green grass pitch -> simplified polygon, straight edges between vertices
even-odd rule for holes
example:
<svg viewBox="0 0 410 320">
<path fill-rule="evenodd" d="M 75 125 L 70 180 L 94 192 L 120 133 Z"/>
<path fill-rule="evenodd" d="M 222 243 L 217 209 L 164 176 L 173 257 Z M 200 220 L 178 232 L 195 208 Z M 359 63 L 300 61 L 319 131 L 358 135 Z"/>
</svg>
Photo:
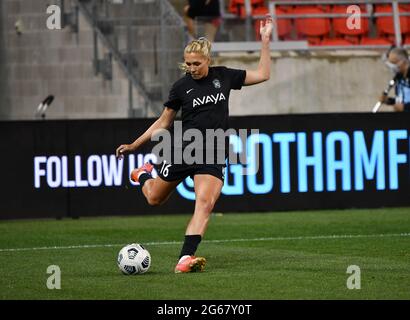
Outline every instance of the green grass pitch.
<svg viewBox="0 0 410 320">
<path fill-rule="evenodd" d="M 78 220 L 60 220 L 0 221 L 0 299 L 197 299 L 201 300 L 222 299 L 272 300 L 277 299 L 410 299 L 410 208 L 316 211 L 213 215 L 205 238 L 196 253 L 207 258 L 205 273 L 173 274 L 189 215 L 120 217 L 112 218 L 82 218 Z M 150 271 L 144 275 L 128 276 L 121 275 L 116 264 L 117 253 L 123 245 L 134 242 L 143 243 L 153 256 Z M 59 265 L 61 272 L 61 290 L 51 290 L 47 288 L 47 268 L 51 265 Z M 346 270 L 351 264 L 360 267 L 360 289 L 347 289 L 347 282 L 350 275 Z"/>
</svg>

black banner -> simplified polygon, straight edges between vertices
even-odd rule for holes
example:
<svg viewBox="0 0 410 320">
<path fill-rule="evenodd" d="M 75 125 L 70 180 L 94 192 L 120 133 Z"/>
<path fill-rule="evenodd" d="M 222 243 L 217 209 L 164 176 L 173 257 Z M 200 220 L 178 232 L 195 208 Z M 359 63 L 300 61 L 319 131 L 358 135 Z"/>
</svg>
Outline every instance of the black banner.
<svg viewBox="0 0 410 320">
<path fill-rule="evenodd" d="M 245 150 L 247 163 L 230 164 L 227 169 L 224 188 L 215 208 L 215 212 L 242 212 L 345 208 L 369 208 L 410 205 L 410 113 L 381 113 L 377 114 L 355 113 L 351 114 L 327 114 L 231 117 L 231 127 L 239 134 L 231 139 L 231 151 L 239 154 Z M 155 162 L 155 155 L 151 153 L 153 142 L 122 160 L 115 159 L 115 150 L 120 144 L 132 142 L 152 124 L 155 119 L 132 119 L 124 120 L 23 121 L 11 122 L 0 122 L 0 138 L 2 149 L 1 166 L 2 170 L 0 212 L 0 219 L 59 217 L 188 213 L 194 210 L 194 197 L 192 179 L 181 183 L 166 204 L 160 207 L 150 207 L 143 196 L 139 186 L 134 185 L 128 177 L 131 170 L 150 160 Z M 240 130 L 246 130 L 248 136 L 240 140 Z M 252 134 L 251 128 L 259 130 L 259 135 Z"/>
</svg>

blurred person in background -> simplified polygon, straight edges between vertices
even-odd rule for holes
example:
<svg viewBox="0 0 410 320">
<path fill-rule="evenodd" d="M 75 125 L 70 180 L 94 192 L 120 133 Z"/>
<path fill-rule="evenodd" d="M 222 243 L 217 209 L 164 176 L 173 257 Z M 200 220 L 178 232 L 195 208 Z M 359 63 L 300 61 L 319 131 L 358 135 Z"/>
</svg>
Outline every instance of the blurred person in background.
<svg viewBox="0 0 410 320">
<path fill-rule="evenodd" d="M 218 29 L 221 22 L 220 5 L 219 0 L 188 0 L 188 4 L 184 8 L 184 16 L 187 26 L 189 33 L 194 37 L 198 37 L 196 28 L 199 22 L 204 24 L 204 35 L 209 41 L 213 42 L 215 38 Z"/>
</svg>

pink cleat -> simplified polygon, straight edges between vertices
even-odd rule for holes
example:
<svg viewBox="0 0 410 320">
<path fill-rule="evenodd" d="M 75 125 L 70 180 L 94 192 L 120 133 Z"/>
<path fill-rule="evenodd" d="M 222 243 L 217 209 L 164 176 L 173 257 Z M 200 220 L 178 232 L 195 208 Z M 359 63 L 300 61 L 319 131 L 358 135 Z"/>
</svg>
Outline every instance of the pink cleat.
<svg viewBox="0 0 410 320">
<path fill-rule="evenodd" d="M 175 273 L 201 272 L 205 270 L 204 269 L 206 263 L 206 259 L 202 257 L 189 256 L 187 255 L 182 257 L 181 258 L 175 268 Z"/>
<path fill-rule="evenodd" d="M 142 167 L 135 169 L 131 172 L 131 180 L 136 183 L 140 182 L 139 181 L 139 178 L 142 173 L 151 173 L 154 167 L 153 165 L 149 163 L 145 163 Z"/>
</svg>

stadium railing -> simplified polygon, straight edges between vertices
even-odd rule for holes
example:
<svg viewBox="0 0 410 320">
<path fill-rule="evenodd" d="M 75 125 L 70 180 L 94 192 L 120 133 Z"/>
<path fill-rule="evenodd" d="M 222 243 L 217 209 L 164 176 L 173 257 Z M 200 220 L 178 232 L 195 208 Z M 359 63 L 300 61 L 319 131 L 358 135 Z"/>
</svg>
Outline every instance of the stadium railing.
<svg viewBox="0 0 410 320">
<path fill-rule="evenodd" d="M 219 34 L 230 34 L 224 39 L 229 41 L 217 41 L 215 51 L 241 51 L 258 50 L 258 22 L 270 13 L 274 21 L 274 29 L 271 46 L 273 50 L 335 50 L 358 49 L 383 49 L 388 48 L 392 45 L 408 47 L 410 43 L 410 0 L 395 0 L 391 1 L 379 0 L 369 0 L 347 1 L 339 0 L 283 1 L 269 1 L 258 7 L 250 0 L 241 0 L 237 11 L 232 10 L 231 2 L 227 0 L 220 0 L 222 21 Z M 226 31 L 231 21 L 240 21 L 242 30 L 239 38 Z M 360 21 L 361 29 L 347 34 L 346 25 L 349 20 Z M 311 26 L 319 28 L 322 22 L 324 31 L 316 36 L 310 36 L 315 30 L 308 30 Z M 347 11 L 348 6 L 353 6 L 360 9 L 359 14 L 357 10 Z M 200 18 L 197 23 L 201 24 Z M 305 33 L 302 37 L 300 33 Z"/>
<path fill-rule="evenodd" d="M 185 24 L 182 18 L 175 10 L 168 0 L 108 0 L 104 1 L 96 0 L 72 0 L 79 9 L 93 29 L 94 65 L 95 74 L 101 74 L 106 80 L 110 80 L 112 69 L 112 58 L 116 61 L 129 79 L 128 99 L 129 103 L 129 117 L 145 117 L 151 115 L 159 115 L 162 110 L 162 102 L 168 98 L 168 89 L 180 76 L 178 65 L 185 44 L 187 40 L 187 34 Z M 135 108 L 135 104 L 143 104 L 142 108 Z M 143 110 L 143 113 L 135 114 L 139 110 Z M 134 88 L 138 93 L 137 97 Z"/>
</svg>

